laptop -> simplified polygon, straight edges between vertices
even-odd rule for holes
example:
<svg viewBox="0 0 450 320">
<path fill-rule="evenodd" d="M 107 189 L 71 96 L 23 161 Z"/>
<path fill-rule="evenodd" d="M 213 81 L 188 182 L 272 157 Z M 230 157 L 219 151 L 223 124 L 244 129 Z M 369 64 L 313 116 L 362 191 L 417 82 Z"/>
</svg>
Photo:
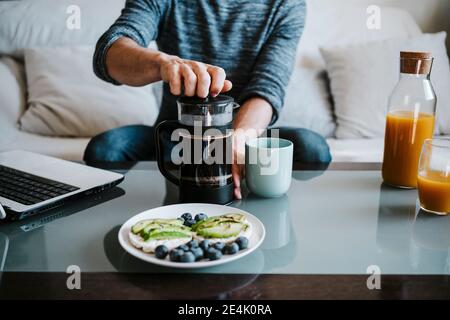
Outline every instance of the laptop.
<svg viewBox="0 0 450 320">
<path fill-rule="evenodd" d="M 17 150 L 0 153 L 0 219 L 17 220 L 58 207 L 71 200 L 105 190 L 117 185 L 124 179 L 124 175 L 116 173 L 30 152 Z"/>
</svg>

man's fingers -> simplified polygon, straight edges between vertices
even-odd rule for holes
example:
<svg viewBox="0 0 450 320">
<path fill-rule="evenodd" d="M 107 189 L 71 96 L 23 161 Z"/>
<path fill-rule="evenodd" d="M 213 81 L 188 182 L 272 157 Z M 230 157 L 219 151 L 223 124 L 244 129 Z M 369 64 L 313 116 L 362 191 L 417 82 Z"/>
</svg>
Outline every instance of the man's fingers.
<svg viewBox="0 0 450 320">
<path fill-rule="evenodd" d="M 232 171 L 233 181 L 235 185 L 235 187 L 240 187 L 240 172 L 239 165 L 235 164 L 232 167 Z"/>
<path fill-rule="evenodd" d="M 210 92 L 213 97 L 217 96 L 219 93 L 223 91 L 226 75 L 224 69 L 214 66 L 210 66 L 208 69 L 208 73 L 210 74 L 211 78 L 211 83 Z"/>
<path fill-rule="evenodd" d="M 192 71 L 191 67 L 186 64 L 182 64 L 181 67 L 181 71 L 183 76 L 184 82 L 184 94 L 191 97 L 195 95 L 196 91 L 197 81 L 197 77 L 193 70 Z"/>
<path fill-rule="evenodd" d="M 184 94 L 187 96 L 197 96 L 205 99 L 209 95 L 214 97 L 223 92 L 229 92 L 232 88 L 232 82 L 226 79 L 226 74 L 223 68 L 190 60 L 183 60 L 178 58 L 164 64 L 161 69 L 161 79 L 169 84 L 171 93 L 174 95 L 178 95 L 182 94 L 184 86 Z"/>
<path fill-rule="evenodd" d="M 181 93 L 181 81 L 180 68 L 178 64 L 175 64 L 170 67 L 169 74 L 169 82 L 170 90 L 173 95 L 180 95 Z"/>
<path fill-rule="evenodd" d="M 224 85 L 221 92 L 227 92 L 231 90 L 232 88 L 232 82 L 228 80 L 225 80 L 224 83 Z"/>
<path fill-rule="evenodd" d="M 203 64 L 198 62 L 194 62 L 190 64 L 190 65 L 197 77 L 197 80 L 196 93 L 198 97 L 205 98 L 208 96 L 211 83 L 211 77 L 207 70 L 206 66 Z"/>
<path fill-rule="evenodd" d="M 234 195 L 237 200 L 241 200 L 242 199 L 242 195 L 240 189 L 241 188 L 235 188 L 234 191 Z"/>
<path fill-rule="evenodd" d="M 242 199 L 241 188 L 240 189 L 241 175 L 241 169 L 239 165 L 237 164 L 233 164 L 232 167 L 232 175 L 235 189 L 234 190 L 234 194 L 237 199 Z"/>
</svg>

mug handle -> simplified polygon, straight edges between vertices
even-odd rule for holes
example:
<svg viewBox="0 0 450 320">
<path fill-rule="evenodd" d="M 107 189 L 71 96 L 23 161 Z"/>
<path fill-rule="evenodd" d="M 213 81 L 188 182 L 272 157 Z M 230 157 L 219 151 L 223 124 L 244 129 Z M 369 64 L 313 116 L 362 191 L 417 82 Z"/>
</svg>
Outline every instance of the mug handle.
<svg viewBox="0 0 450 320">
<path fill-rule="evenodd" d="M 172 132 L 179 127 L 178 121 L 172 120 L 161 121 L 155 128 L 155 133 L 156 156 L 158 167 L 163 176 L 171 182 L 178 186 L 180 185 L 179 177 L 175 175 L 168 170 L 165 165 L 164 156 L 166 150 L 164 146 L 164 141 L 163 136 L 165 132 Z M 176 166 L 179 168 L 179 165 Z"/>
</svg>

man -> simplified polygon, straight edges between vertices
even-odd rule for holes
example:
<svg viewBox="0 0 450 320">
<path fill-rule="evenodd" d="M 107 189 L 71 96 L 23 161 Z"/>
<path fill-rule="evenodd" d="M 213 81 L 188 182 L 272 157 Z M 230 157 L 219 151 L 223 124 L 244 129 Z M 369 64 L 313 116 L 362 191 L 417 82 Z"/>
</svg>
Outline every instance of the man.
<svg viewBox="0 0 450 320">
<path fill-rule="evenodd" d="M 234 119 L 233 128 L 245 131 L 251 129 L 262 131 L 275 122 L 282 107 L 286 88 L 294 64 L 296 48 L 304 26 L 306 7 L 304 0 L 128 0 L 119 18 L 99 40 L 94 57 L 94 70 L 99 77 L 114 84 L 124 84 L 134 86 L 142 86 L 162 80 L 164 84 L 162 105 L 157 122 L 169 119 L 177 119 L 176 98 L 180 95 L 204 97 L 227 93 L 242 105 Z M 93 138 L 85 151 L 85 161 L 133 161 L 154 159 L 153 127 L 143 126 L 128 126 L 110 131 Z M 329 162 L 331 158 L 325 140 L 313 132 L 303 129 L 281 128 L 280 137 L 291 139 L 294 143 L 296 161 L 311 162 Z M 241 198 L 240 186 L 241 166 L 234 164 L 233 171 L 236 198 Z M 242 156 L 243 143 L 238 143 L 233 146 L 235 155 Z M 159 50 L 147 49 L 151 40 L 156 40 Z M 245 137 L 236 136 L 236 141 L 242 141 Z"/>
</svg>

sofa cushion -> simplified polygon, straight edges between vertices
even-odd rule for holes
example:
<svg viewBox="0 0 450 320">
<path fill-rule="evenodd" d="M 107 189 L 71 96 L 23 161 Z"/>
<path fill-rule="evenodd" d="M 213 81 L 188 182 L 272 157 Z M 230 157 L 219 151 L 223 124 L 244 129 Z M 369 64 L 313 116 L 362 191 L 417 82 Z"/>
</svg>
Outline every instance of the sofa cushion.
<svg viewBox="0 0 450 320">
<path fill-rule="evenodd" d="M 360 44 L 323 48 L 322 53 L 326 62 L 327 68 L 331 81 L 331 86 L 335 107 L 335 113 L 337 121 L 336 137 L 347 139 L 380 137 L 384 136 L 385 119 L 389 96 L 398 81 L 399 73 L 399 51 L 431 51 L 435 59 L 431 79 L 438 98 L 438 120 L 441 133 L 450 133 L 450 67 L 445 45 L 446 33 L 442 32 L 435 34 L 428 34 L 405 38 L 399 38 Z"/>
<path fill-rule="evenodd" d="M 384 138 L 366 139 L 339 139 L 331 138 L 326 140 L 329 145 L 332 156 L 332 162 L 382 162 L 383 149 L 384 145 Z"/>
<path fill-rule="evenodd" d="M 412 36 L 421 34 L 421 30 L 409 13 L 401 9 L 385 6 L 381 6 L 382 22 L 380 29 L 370 29 L 366 27 L 368 16 L 367 9 L 370 4 L 374 4 L 366 1 L 367 5 L 350 0 L 307 0 L 307 6 L 308 12 L 304 31 L 297 52 L 297 66 L 323 68 L 324 62 L 319 51 L 319 46 L 332 46 L 374 41 L 392 38 L 401 37 Z M 418 2 L 422 0 L 415 0 Z"/>
<path fill-rule="evenodd" d="M 285 103 L 278 120 L 274 126 L 277 127 L 282 126 L 307 128 L 320 134 L 324 137 L 329 137 L 334 136 L 335 124 L 328 85 L 327 73 L 319 69 L 311 68 L 296 68 L 293 72 L 286 92 Z"/>
<path fill-rule="evenodd" d="M 25 50 L 25 63 L 28 86 L 28 109 L 20 119 L 20 125 L 22 130 L 33 133 L 50 136 L 79 137 L 89 137 L 116 127 L 133 124 L 140 124 L 153 125 L 159 109 L 151 85 L 139 88 L 126 86 L 115 86 L 100 80 L 93 74 L 92 63 L 93 47 L 64 47 L 62 48 L 34 48 Z"/>
<path fill-rule="evenodd" d="M 16 126 L 18 119 L 25 109 L 26 101 L 26 86 L 25 73 L 23 64 L 9 57 L 5 56 L 0 58 L 0 101 L 1 107 L 0 114 L 1 112 L 0 123 L 0 140 L 5 129 Z"/>
<path fill-rule="evenodd" d="M 8 134 L 9 139 L 0 143 L 0 152 L 15 150 L 23 150 L 42 154 L 73 161 L 81 161 L 86 147 L 89 141 L 89 138 L 67 138 L 49 137 L 32 134 L 20 131 L 16 129 L 12 129 Z"/>
<path fill-rule="evenodd" d="M 0 54 L 13 55 L 17 58 L 23 58 L 23 49 L 28 47 L 47 46 L 63 46 L 94 45 L 103 32 L 110 26 L 119 15 L 126 0 L 46 0 L 34 1 L 28 0 L 26 1 L 0 1 Z M 80 11 L 80 28 L 71 28 L 71 23 L 76 12 L 71 10 L 76 6 Z"/>
<path fill-rule="evenodd" d="M 327 139 L 333 159 L 333 162 L 383 162 L 384 138 L 362 139 L 338 139 L 333 138 Z M 450 138 L 450 136 L 438 136 L 441 138 Z"/>
</svg>

